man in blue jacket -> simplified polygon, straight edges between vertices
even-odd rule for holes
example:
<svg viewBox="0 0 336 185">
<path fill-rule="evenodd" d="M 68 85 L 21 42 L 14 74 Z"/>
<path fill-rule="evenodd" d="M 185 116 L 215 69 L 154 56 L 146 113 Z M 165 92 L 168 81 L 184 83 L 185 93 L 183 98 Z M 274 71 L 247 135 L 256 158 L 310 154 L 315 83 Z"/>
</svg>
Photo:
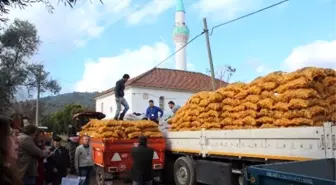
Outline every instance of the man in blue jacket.
<svg viewBox="0 0 336 185">
<path fill-rule="evenodd" d="M 146 118 L 149 120 L 153 121 L 157 123 L 159 123 L 159 119 L 158 114 L 160 111 L 160 119 L 163 115 L 163 113 L 162 109 L 154 105 L 154 101 L 152 100 L 150 100 L 149 103 L 149 107 L 147 109 L 146 114 Z"/>
<path fill-rule="evenodd" d="M 124 117 L 126 113 L 129 109 L 129 106 L 124 96 L 125 85 L 127 81 L 130 77 L 128 74 L 124 74 L 122 79 L 118 80 L 116 83 L 115 90 L 114 88 L 115 95 L 115 99 L 117 106 L 117 108 L 114 119 L 117 120 L 123 120 Z M 125 106 L 124 107 L 123 111 L 120 113 L 121 109 L 121 105 Z M 120 114 L 120 117 L 119 115 Z"/>
</svg>

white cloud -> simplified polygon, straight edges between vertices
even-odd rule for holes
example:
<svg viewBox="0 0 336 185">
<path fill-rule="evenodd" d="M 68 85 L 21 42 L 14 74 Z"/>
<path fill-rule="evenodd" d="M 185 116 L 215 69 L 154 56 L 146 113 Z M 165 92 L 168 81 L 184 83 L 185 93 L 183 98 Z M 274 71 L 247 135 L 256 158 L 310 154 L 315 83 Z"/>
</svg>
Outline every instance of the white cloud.
<svg viewBox="0 0 336 185">
<path fill-rule="evenodd" d="M 80 47 L 85 45 L 87 41 L 100 35 L 112 25 L 124 20 L 128 20 L 131 24 L 137 24 L 148 18 L 147 17 L 157 16 L 170 7 L 171 7 L 172 1 L 168 0 L 169 1 L 152 0 L 145 6 L 141 5 L 138 6 L 131 2 L 138 2 L 133 0 L 105 0 L 103 5 L 98 1 L 79 1 L 73 9 L 68 6 L 64 6 L 61 2 L 58 6 L 57 1 L 53 4 L 55 8 L 54 13 L 50 14 L 43 3 L 37 3 L 22 10 L 17 8 L 11 10 L 9 16 L 10 20 L 17 18 L 25 20 L 28 20 L 35 25 L 44 44 L 57 45 L 63 46 L 67 44 L 74 45 Z M 143 9 L 138 10 L 134 7 L 139 7 Z"/>
<path fill-rule="evenodd" d="M 175 5 L 175 1 L 171 0 L 153 0 L 148 3 L 139 10 L 128 16 L 128 20 L 127 18 L 129 24 L 138 24 L 139 22 L 143 20 L 148 21 L 155 19 L 159 15 L 169 9 L 174 5 Z"/>
<path fill-rule="evenodd" d="M 265 74 L 269 73 L 274 70 L 271 69 L 271 68 L 261 62 L 260 59 L 252 57 L 250 57 L 247 61 L 247 65 L 248 65 L 255 69 L 256 72 L 262 75 Z"/>
<path fill-rule="evenodd" d="M 85 40 L 99 36 L 113 21 L 123 9 L 127 9 L 130 5 L 130 0 L 124 1 L 122 8 L 118 7 L 119 3 L 117 0 L 104 1 L 105 4 L 102 4 L 98 1 L 79 3 L 72 9 L 68 6 L 64 6 L 61 2 L 58 6 L 57 2 L 54 5 L 55 9 L 53 14 L 49 13 L 43 3 L 37 3 L 30 7 L 28 7 L 22 10 L 18 8 L 11 10 L 9 17 L 11 19 L 17 18 L 25 20 L 28 20 L 34 24 L 37 28 L 42 41 L 48 44 L 59 44 L 63 45 L 68 43 L 73 44 L 77 44 L 80 40 L 82 46 Z"/>
<path fill-rule="evenodd" d="M 200 11 L 201 16 L 204 17 L 209 17 L 214 20 L 218 21 L 223 20 L 230 19 L 234 18 L 238 14 L 245 13 L 243 12 L 254 10 L 261 5 L 263 0 L 199 0 L 198 2 L 193 5 L 193 7 Z"/>
<path fill-rule="evenodd" d="M 76 83 L 75 88 L 76 91 L 100 91 L 105 90 L 114 86 L 116 81 L 121 78 L 123 74 L 128 73 L 131 77 L 131 78 L 149 70 L 153 67 L 159 62 L 164 59 L 170 54 L 170 50 L 168 46 L 163 43 L 159 42 L 151 46 L 147 46 L 149 45 L 142 46 L 137 50 L 126 50 L 118 56 L 108 57 L 102 57 L 95 61 L 90 61 L 85 64 L 85 69 L 83 75 L 82 80 Z"/>
<path fill-rule="evenodd" d="M 312 43 L 294 48 L 291 53 L 284 61 L 283 66 L 285 69 L 290 71 L 298 69 L 303 67 L 312 66 L 321 67 L 332 68 L 336 69 L 336 40 L 332 41 L 316 41 Z"/>
</svg>

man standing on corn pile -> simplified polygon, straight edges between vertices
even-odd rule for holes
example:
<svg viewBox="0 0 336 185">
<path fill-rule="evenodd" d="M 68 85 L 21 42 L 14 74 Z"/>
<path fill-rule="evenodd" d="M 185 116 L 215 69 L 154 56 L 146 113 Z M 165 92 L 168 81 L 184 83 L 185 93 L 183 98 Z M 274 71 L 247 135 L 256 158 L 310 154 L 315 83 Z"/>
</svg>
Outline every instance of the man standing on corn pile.
<svg viewBox="0 0 336 185">
<path fill-rule="evenodd" d="M 124 117 L 126 113 L 129 109 L 129 106 L 124 96 L 125 85 L 127 81 L 130 77 L 128 74 L 124 74 L 122 79 L 118 80 L 116 83 L 115 89 L 114 90 L 115 94 L 115 98 L 117 106 L 117 108 L 116 113 L 114 119 L 117 120 L 123 120 Z M 122 104 L 124 108 L 122 112 L 121 114 L 120 112 L 121 110 L 121 106 Z M 120 114 L 120 117 L 119 115 Z"/>
</svg>

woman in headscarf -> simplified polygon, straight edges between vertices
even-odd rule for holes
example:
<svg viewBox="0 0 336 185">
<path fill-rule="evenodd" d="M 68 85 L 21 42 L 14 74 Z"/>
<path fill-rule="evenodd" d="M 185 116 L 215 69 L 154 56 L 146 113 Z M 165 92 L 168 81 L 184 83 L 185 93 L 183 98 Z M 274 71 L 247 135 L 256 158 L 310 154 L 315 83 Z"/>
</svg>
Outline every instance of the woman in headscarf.
<svg viewBox="0 0 336 185">
<path fill-rule="evenodd" d="M 0 180 L 0 184 L 5 185 L 20 185 L 21 183 L 21 179 L 14 173 L 16 158 L 17 160 L 18 141 L 13 130 L 10 126 L 10 121 L 4 117 L 0 115 L 0 143 L 1 141 L 0 148 L 0 173 L 1 175 Z"/>
</svg>

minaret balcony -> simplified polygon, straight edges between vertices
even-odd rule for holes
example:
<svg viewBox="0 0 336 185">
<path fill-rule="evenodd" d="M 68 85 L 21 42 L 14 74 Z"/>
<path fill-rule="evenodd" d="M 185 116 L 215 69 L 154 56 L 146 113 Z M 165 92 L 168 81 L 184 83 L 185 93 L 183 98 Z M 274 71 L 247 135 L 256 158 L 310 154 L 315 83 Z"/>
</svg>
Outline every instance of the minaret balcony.
<svg viewBox="0 0 336 185">
<path fill-rule="evenodd" d="M 173 36 L 178 35 L 187 35 L 185 36 L 189 37 L 190 32 L 188 27 L 185 25 L 181 25 L 183 26 L 174 26 L 173 29 Z"/>
</svg>

